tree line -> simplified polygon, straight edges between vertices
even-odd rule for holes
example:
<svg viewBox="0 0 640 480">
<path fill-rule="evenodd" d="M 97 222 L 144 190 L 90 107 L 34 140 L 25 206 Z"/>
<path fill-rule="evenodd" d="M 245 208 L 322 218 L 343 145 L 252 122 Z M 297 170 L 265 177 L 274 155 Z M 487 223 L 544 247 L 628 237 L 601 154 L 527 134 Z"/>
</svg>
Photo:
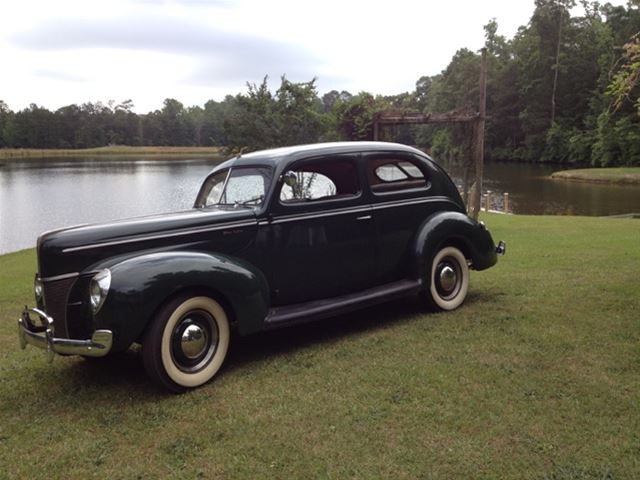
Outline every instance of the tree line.
<svg viewBox="0 0 640 480">
<path fill-rule="evenodd" d="M 484 28 L 488 60 L 486 154 L 488 159 L 508 161 L 550 162 L 604 166 L 640 164 L 640 0 L 629 0 L 626 6 L 602 5 L 594 1 L 580 1 L 584 13 L 580 16 L 570 16 L 577 0 L 535 0 L 535 9 L 529 22 L 510 39 L 498 34 L 498 24 L 492 19 Z M 34 104 L 15 113 L 0 99 L 0 147 L 27 148 L 89 148 L 114 144 L 149 146 L 220 146 L 232 151 L 261 149 L 277 146 L 337 140 L 365 140 L 373 137 L 373 121 L 377 112 L 388 110 L 412 112 L 442 112 L 475 107 L 478 97 L 479 53 L 461 48 L 439 75 L 419 77 L 413 91 L 390 96 L 332 91 L 320 96 L 314 79 L 307 82 L 291 82 L 284 75 L 273 92 L 266 77 L 260 84 L 248 83 L 246 92 L 217 101 L 210 100 L 202 106 L 186 107 L 176 99 L 166 99 L 161 109 L 145 114 L 134 113 L 132 101 L 71 105 L 52 111 Z M 384 129 L 382 139 L 417 145 L 432 152 L 435 157 L 454 160 L 468 157 L 470 134 L 468 125 L 452 126 L 402 126 Z"/>
</svg>

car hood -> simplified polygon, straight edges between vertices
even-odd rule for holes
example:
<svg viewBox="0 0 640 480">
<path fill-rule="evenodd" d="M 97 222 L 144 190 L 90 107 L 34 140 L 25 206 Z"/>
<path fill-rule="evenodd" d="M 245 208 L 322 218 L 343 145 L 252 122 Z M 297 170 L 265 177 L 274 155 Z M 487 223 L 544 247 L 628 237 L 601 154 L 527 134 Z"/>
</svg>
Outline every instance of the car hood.
<svg viewBox="0 0 640 480">
<path fill-rule="evenodd" d="M 233 235 L 235 249 L 244 245 L 257 225 L 254 209 L 248 208 L 219 208 L 196 209 L 146 216 L 96 224 L 76 226 L 43 233 L 38 239 L 38 267 L 40 276 L 46 278 L 73 273 L 81 272 L 107 258 L 122 258 L 150 250 L 174 250 L 186 247 L 193 248 L 201 247 L 206 243 L 210 249 L 212 243 L 222 239 L 225 229 L 233 229 L 234 233 L 239 232 L 246 235 Z M 230 245 L 221 246 L 223 251 L 233 249 Z"/>
</svg>

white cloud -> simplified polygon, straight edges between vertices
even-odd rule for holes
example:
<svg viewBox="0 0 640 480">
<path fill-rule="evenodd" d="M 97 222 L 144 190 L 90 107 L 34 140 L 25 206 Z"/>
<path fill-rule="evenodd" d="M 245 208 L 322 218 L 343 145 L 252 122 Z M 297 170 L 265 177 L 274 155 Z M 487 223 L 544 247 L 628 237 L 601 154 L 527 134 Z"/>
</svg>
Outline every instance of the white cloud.
<svg viewBox="0 0 640 480">
<path fill-rule="evenodd" d="M 53 109 L 70 103 L 114 99 L 118 101 L 131 98 L 140 112 L 159 108 L 166 97 L 175 97 L 189 106 L 244 91 L 246 81 L 258 82 L 268 73 L 274 86 L 282 74 L 295 81 L 307 81 L 316 76 L 321 93 L 332 89 L 390 94 L 411 90 L 419 76 L 436 74 L 444 68 L 457 49 L 465 47 L 475 50 L 483 45 L 483 25 L 491 18 L 497 18 L 501 34 L 511 37 L 520 25 L 526 24 L 533 9 L 533 0 L 470 0 L 434 1 L 396 0 L 392 2 L 328 0 L 313 2 L 298 0 L 115 0 L 109 2 L 82 0 L 24 0 L 3 5 L 3 27 L 0 33 L 0 56 L 5 66 L 0 82 L 0 97 L 16 110 L 34 102 Z"/>
</svg>

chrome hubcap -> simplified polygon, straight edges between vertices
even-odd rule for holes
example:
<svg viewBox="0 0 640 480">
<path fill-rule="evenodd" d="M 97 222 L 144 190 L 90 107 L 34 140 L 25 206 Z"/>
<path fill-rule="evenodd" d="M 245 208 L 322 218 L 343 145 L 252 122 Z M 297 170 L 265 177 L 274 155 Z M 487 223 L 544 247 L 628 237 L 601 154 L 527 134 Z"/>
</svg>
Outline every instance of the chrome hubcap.
<svg viewBox="0 0 640 480">
<path fill-rule="evenodd" d="M 196 358 L 202 354 L 206 347 L 208 342 L 206 331 L 196 324 L 189 324 L 183 331 L 181 339 L 181 348 L 183 353 L 188 359 L 192 359 Z"/>
<path fill-rule="evenodd" d="M 435 271 L 434 280 L 437 292 L 444 300 L 449 300 L 455 297 L 459 293 L 462 278 L 460 266 L 457 261 L 457 260 L 451 257 L 445 257 L 437 266 Z"/>
<path fill-rule="evenodd" d="M 171 346 L 171 354 L 176 366 L 184 372 L 192 373 L 204 368 L 215 354 L 218 344 L 218 330 L 216 321 L 208 312 L 201 310 L 194 310 L 184 315 L 176 325 L 173 330 Z"/>
<path fill-rule="evenodd" d="M 451 266 L 447 265 L 440 270 L 440 275 L 439 279 L 440 281 L 440 285 L 445 292 L 449 292 L 453 290 L 456 285 L 457 280 L 457 276 L 455 270 Z"/>
</svg>

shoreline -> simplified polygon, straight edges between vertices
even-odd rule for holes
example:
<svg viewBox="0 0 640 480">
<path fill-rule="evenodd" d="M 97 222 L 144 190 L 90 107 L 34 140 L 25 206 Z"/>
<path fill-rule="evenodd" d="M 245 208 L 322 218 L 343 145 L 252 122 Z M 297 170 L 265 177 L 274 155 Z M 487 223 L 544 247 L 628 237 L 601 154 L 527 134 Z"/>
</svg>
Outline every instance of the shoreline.
<svg viewBox="0 0 640 480">
<path fill-rule="evenodd" d="M 0 149 L 0 160 L 33 159 L 38 159 L 52 157 L 104 156 L 128 156 L 147 155 L 168 156 L 191 155 L 212 155 L 223 157 L 224 153 L 222 147 L 172 147 L 164 146 L 160 147 L 146 146 L 109 146 L 84 149 L 18 149 L 12 148 Z"/>
<path fill-rule="evenodd" d="M 575 182 L 600 184 L 611 185 L 623 185 L 640 186 L 640 167 L 619 167 L 617 168 L 597 168 L 566 170 L 553 172 L 549 177 L 554 180 L 563 180 Z"/>
</svg>

